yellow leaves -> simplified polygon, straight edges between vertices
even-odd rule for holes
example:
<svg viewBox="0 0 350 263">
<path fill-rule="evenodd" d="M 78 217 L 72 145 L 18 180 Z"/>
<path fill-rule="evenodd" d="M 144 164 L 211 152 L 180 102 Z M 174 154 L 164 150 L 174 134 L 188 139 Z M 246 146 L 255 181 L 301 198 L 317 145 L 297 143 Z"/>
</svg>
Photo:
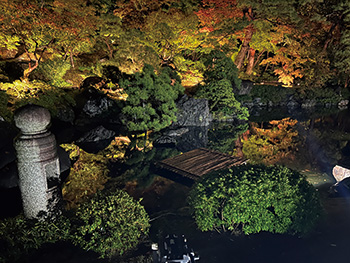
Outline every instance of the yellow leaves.
<svg viewBox="0 0 350 263">
<path fill-rule="evenodd" d="M 283 83 L 285 86 L 290 87 L 293 83 L 296 78 L 303 78 L 303 72 L 302 65 L 310 60 L 307 58 L 303 58 L 301 54 L 301 49 L 300 44 L 295 41 L 287 45 L 280 47 L 276 52 L 274 56 L 263 60 L 259 65 L 264 65 L 269 64 L 279 66 L 279 68 L 274 69 L 274 73 L 278 76 L 279 82 Z"/>
<path fill-rule="evenodd" d="M 67 179 L 63 186 L 62 191 L 63 198 L 67 203 L 67 208 L 70 209 L 75 207 L 88 196 L 92 195 L 98 191 L 103 189 L 103 185 L 108 181 L 108 174 L 107 161 L 102 157 L 98 155 L 90 154 L 82 150 L 77 146 L 73 144 L 65 144 L 61 145 L 64 149 L 70 153 L 70 158 L 74 160 L 77 159 L 73 166 Z"/>
<path fill-rule="evenodd" d="M 290 87 L 291 87 L 293 82 L 294 82 L 294 79 L 298 77 L 300 78 L 303 76 L 300 72 L 300 70 L 292 71 L 288 71 L 281 69 L 277 69 L 273 71 L 277 76 L 278 74 L 278 81 L 284 84 L 283 86 Z"/>
<path fill-rule="evenodd" d="M 120 136 L 122 137 L 115 137 L 115 138 L 106 149 L 103 150 L 103 155 L 108 159 L 113 161 L 118 160 L 124 158 L 125 154 L 125 150 L 126 148 L 131 142 L 129 138 L 125 136 L 126 137 Z"/>
<path fill-rule="evenodd" d="M 78 156 L 79 158 L 80 153 L 80 149 L 77 145 L 73 144 L 61 144 L 60 146 L 66 151 L 69 153 L 69 157 L 71 160 L 75 160 Z"/>
</svg>

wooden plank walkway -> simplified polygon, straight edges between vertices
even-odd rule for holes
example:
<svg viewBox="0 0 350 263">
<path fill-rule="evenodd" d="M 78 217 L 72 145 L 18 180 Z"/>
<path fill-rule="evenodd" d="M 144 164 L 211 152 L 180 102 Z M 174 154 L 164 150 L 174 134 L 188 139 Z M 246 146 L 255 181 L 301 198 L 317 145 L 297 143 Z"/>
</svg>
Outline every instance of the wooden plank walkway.
<svg viewBox="0 0 350 263">
<path fill-rule="evenodd" d="M 194 150 L 166 159 L 157 163 L 157 166 L 170 171 L 195 180 L 208 173 L 212 171 L 227 168 L 245 163 L 248 160 L 239 158 L 226 154 L 216 151 L 211 150 L 204 148 L 199 148 Z"/>
</svg>

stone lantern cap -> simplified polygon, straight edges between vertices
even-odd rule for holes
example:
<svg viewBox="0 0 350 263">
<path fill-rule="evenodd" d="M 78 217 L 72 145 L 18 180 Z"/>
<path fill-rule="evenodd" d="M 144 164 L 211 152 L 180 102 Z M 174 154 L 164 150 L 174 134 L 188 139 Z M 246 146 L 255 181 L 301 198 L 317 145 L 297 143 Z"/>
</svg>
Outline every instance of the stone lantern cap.
<svg viewBox="0 0 350 263">
<path fill-rule="evenodd" d="M 35 134 L 45 132 L 49 124 L 50 124 L 51 118 L 50 112 L 46 109 L 40 106 L 36 105 L 27 105 L 17 110 L 14 117 L 15 125 L 20 129 L 23 134 Z"/>
</svg>

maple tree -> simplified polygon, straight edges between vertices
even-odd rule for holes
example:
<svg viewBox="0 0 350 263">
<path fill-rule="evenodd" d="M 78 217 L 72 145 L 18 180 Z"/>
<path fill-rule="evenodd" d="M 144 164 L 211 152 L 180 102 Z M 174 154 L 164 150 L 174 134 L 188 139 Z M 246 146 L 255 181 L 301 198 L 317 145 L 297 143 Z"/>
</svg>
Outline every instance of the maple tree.
<svg viewBox="0 0 350 263">
<path fill-rule="evenodd" d="M 288 86 L 292 84 L 295 79 L 303 77 L 303 66 L 308 63 L 313 64 L 314 58 L 310 55 L 316 55 L 306 51 L 305 46 L 309 47 L 308 43 L 314 43 L 315 37 L 305 33 L 300 15 L 300 11 L 310 1 L 288 1 L 284 0 L 274 1 L 256 1 L 238 0 L 234 1 L 224 0 L 203 0 L 201 9 L 196 13 L 201 22 L 202 30 L 209 33 L 217 41 L 220 46 L 227 45 L 231 51 L 232 58 L 240 72 L 245 72 L 245 76 L 252 76 L 257 73 L 256 66 L 266 67 L 260 72 L 264 72 L 269 68 L 277 75 L 280 82 Z M 230 44 L 226 39 L 231 39 Z"/>
<path fill-rule="evenodd" d="M 179 1 L 169 0 L 159 0 L 161 1 L 153 0 L 132 0 L 128 1 L 117 1 L 114 11 L 114 14 L 122 20 L 124 25 L 129 28 L 137 28 L 141 29 L 145 23 L 145 19 L 146 19 L 148 15 L 154 11 L 156 11 L 169 8 L 170 6 Z"/>
<path fill-rule="evenodd" d="M 198 18 L 193 14 L 188 14 L 177 8 L 172 8 L 166 12 L 162 11 L 154 12 L 147 17 L 143 31 L 145 33 L 145 37 L 143 43 L 154 50 L 157 54 L 162 65 L 169 65 L 178 71 L 185 80 L 193 76 L 202 77 L 201 74 L 204 70 L 204 66 L 198 58 L 199 54 L 208 53 L 211 49 L 202 46 L 205 40 L 204 35 L 198 31 Z"/>
<path fill-rule="evenodd" d="M 277 79 L 279 83 L 289 86 L 295 85 L 296 79 L 303 79 L 307 85 L 320 86 L 338 74 L 340 81 L 347 85 L 349 66 L 348 58 L 349 32 L 348 2 L 331 0 L 280 0 L 270 1 L 248 0 L 160 0 L 133 0 L 125 1 L 103 0 L 82 0 L 18 1 L 0 0 L 0 49 L 17 53 L 11 62 L 27 63 L 22 76 L 25 81 L 43 60 L 61 60 L 69 61 L 73 68 L 78 62 L 75 58 L 84 53 L 98 55 L 98 59 L 118 67 L 124 72 L 131 74 L 141 70 L 145 64 L 150 64 L 159 70 L 161 64 L 171 65 L 188 85 L 195 85 L 202 81 L 205 68 L 202 57 L 213 49 L 224 51 L 234 62 L 240 73 L 240 77 L 255 81 Z"/>
<path fill-rule="evenodd" d="M 28 68 L 24 70 L 23 77 L 24 80 L 28 79 L 29 74 L 38 67 L 40 61 L 42 61 L 44 54 L 56 54 L 61 55 L 64 59 L 68 57 L 74 67 L 73 57 L 75 54 L 92 47 L 91 38 L 95 31 L 94 8 L 87 6 L 87 1 L 83 0 L 76 1 L 70 0 L 56 0 L 52 2 L 37 1 L 16 1 L 0 0 L 0 32 L 1 46 L 11 50 L 18 50 L 17 61 L 24 61 L 28 63 Z"/>
</svg>

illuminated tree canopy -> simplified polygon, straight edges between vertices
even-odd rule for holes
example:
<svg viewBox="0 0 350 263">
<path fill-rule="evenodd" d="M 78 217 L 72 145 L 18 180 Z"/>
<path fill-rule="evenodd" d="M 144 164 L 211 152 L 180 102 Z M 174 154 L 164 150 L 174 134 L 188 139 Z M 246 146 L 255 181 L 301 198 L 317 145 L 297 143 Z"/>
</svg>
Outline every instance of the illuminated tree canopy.
<svg viewBox="0 0 350 263">
<path fill-rule="evenodd" d="M 123 73 L 132 74 L 140 72 L 146 64 L 151 65 L 158 71 L 165 65 L 172 67 L 179 75 L 185 88 L 189 88 L 205 82 L 205 73 L 211 65 L 205 61 L 207 56 L 212 51 L 221 52 L 234 63 L 238 70 L 238 78 L 259 82 L 267 81 L 291 87 L 302 84 L 304 88 L 321 88 L 331 83 L 347 87 L 349 80 L 349 35 L 350 21 L 348 11 L 349 5 L 348 1 L 288 0 L 265 1 L 251 0 L 162 0 L 126 1 L 104 0 L 49 0 L 21 1 L 0 0 L 0 81 L 9 82 L 17 79 L 10 76 L 11 72 L 4 70 L 4 63 L 19 63 L 21 80 L 25 82 L 36 80 L 42 72 L 51 70 L 56 73 L 39 79 L 57 87 L 66 87 L 78 81 L 67 82 L 68 74 L 83 77 L 95 75 L 101 76 L 101 66 L 106 65 L 117 66 Z"/>
</svg>

